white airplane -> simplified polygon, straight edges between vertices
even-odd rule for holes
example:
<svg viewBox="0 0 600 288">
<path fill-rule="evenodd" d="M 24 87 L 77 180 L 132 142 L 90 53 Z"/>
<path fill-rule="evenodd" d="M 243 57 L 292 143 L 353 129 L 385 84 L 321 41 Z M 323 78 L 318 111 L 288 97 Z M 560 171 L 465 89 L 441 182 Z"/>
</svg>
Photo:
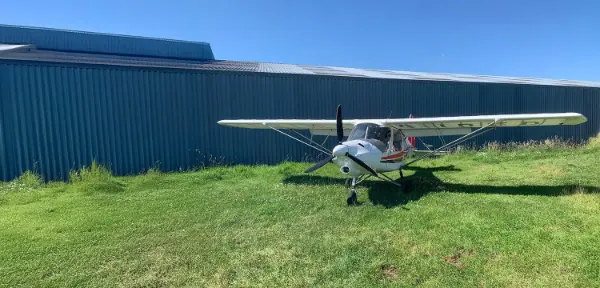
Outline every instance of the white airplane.
<svg viewBox="0 0 600 288">
<path fill-rule="evenodd" d="M 345 181 L 349 191 L 347 205 L 357 204 L 356 185 L 372 176 L 401 187 L 403 182 L 398 183 L 383 173 L 398 170 L 402 181 L 402 169 L 411 164 L 468 140 L 498 127 L 515 127 L 569 125 L 577 125 L 587 121 L 586 117 L 577 113 L 551 113 L 492 115 L 428 118 L 369 119 L 342 120 L 341 104 L 337 107 L 336 120 L 302 120 L 290 119 L 268 120 L 220 120 L 218 124 L 228 126 L 257 129 L 272 129 L 323 153 L 328 156 L 304 172 L 309 173 L 331 162 L 340 167 L 340 172 L 351 177 Z M 464 135 L 459 138 L 409 161 L 415 150 L 413 137 L 442 136 L 448 135 Z M 338 144 L 330 151 L 314 140 L 301 134 L 296 130 L 309 130 L 311 135 L 337 136 Z M 281 130 L 294 131 L 297 137 Z M 349 135 L 346 141 L 343 141 L 344 135 Z"/>
</svg>

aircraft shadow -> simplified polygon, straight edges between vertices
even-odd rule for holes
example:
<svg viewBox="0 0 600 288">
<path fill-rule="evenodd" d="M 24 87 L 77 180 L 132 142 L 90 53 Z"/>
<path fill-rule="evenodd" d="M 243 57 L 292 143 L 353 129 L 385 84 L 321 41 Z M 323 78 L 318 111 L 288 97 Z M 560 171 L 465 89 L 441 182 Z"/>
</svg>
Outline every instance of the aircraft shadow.
<svg viewBox="0 0 600 288">
<path fill-rule="evenodd" d="M 412 175 L 404 177 L 405 190 L 383 181 L 367 179 L 358 185 L 368 188 L 368 199 L 375 205 L 379 205 L 390 208 L 406 204 L 412 201 L 418 200 L 422 197 L 430 193 L 444 191 L 450 192 L 473 193 L 487 193 L 511 195 L 528 195 L 551 196 L 560 196 L 572 194 L 578 191 L 584 191 L 587 193 L 600 193 L 600 187 L 587 186 L 567 185 L 548 186 L 536 185 L 502 186 L 457 184 L 445 182 L 435 176 L 434 172 L 439 171 L 462 171 L 452 165 L 447 166 L 427 168 L 411 167 L 404 170 L 415 171 Z M 284 183 L 288 184 L 305 185 L 322 185 L 339 184 L 342 190 L 346 178 L 338 178 L 314 175 L 295 175 L 284 178 Z M 398 182 L 401 177 L 397 174 Z M 361 197 L 359 193 L 359 202 Z M 391 177 L 389 172 L 387 175 Z"/>
</svg>

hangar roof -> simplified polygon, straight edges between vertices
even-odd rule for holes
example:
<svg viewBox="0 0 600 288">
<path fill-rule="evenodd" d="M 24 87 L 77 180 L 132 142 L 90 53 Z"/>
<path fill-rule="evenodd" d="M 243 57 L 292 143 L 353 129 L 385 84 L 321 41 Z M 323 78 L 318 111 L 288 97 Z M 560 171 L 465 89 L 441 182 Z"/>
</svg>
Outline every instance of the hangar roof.
<svg viewBox="0 0 600 288">
<path fill-rule="evenodd" d="M 486 83 L 502 83 L 560 86 L 600 87 L 600 82 L 556 79 L 548 79 L 479 75 L 434 73 L 388 70 L 364 69 L 329 66 L 319 66 L 273 63 L 219 60 L 208 60 L 198 61 L 148 57 L 143 57 L 82 53 L 65 52 L 42 50 L 37 50 L 33 45 L 9 45 L 0 43 L 0 59 L 11 60 L 84 64 L 164 68 L 192 70 L 211 70 L 285 74 L 324 75 L 346 77 L 417 80 Z"/>
<path fill-rule="evenodd" d="M 16 45 L 29 44 L 34 45 L 41 50 L 64 51 L 97 54 L 104 54 L 170 58 L 200 60 L 215 60 L 210 43 L 134 36 L 58 29 L 35 27 L 17 26 L 0 24 L 0 43 L 4 43 Z"/>
</svg>

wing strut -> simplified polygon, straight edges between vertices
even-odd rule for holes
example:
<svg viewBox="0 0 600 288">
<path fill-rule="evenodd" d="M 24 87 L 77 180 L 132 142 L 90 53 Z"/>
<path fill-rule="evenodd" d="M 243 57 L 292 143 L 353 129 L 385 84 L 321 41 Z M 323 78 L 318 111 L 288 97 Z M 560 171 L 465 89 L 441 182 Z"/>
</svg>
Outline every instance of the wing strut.
<svg viewBox="0 0 600 288">
<path fill-rule="evenodd" d="M 262 124 L 272 129 L 273 130 L 278 132 L 295 140 L 312 148 L 318 151 L 326 154 L 331 155 L 331 152 L 305 142 L 289 134 L 282 131 L 267 124 Z"/>
<path fill-rule="evenodd" d="M 404 187 L 400 184 L 399 184 L 388 176 L 382 173 L 379 175 L 381 175 L 386 178 L 386 179 L 377 176 L 378 179 L 379 177 L 379 179 L 395 185 L 402 188 Z"/>
<path fill-rule="evenodd" d="M 493 122 L 489 123 L 489 124 L 478 129 L 455 140 L 429 152 L 403 165 L 401 168 L 421 160 L 432 155 L 441 150 L 458 145 L 468 140 L 492 130 L 493 129 L 486 129 L 492 127 L 500 120 L 497 119 Z"/>
<path fill-rule="evenodd" d="M 311 143 L 316 146 L 326 151 L 328 151 L 328 149 L 326 148 L 321 144 L 311 139 L 313 137 L 309 138 L 304 135 L 303 135 L 297 131 L 293 129 L 290 130 L 292 131 L 298 135 Z M 327 140 L 326 138 L 325 141 Z M 327 137 L 329 137 L 328 135 Z"/>
</svg>

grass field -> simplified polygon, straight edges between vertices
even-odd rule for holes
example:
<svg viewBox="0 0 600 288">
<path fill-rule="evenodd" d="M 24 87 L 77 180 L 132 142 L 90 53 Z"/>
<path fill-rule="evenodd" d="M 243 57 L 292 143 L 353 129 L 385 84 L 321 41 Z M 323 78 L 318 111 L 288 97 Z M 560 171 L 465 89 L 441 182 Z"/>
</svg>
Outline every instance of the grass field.
<svg viewBox="0 0 600 288">
<path fill-rule="evenodd" d="M 413 286 L 433 287 L 496 286 L 522 287 L 541 286 L 564 287 L 598 287 L 600 280 L 600 141 L 573 149 L 556 144 L 502 151 L 493 149 L 476 152 L 465 152 L 425 161 L 406 173 L 412 192 L 405 194 L 381 181 L 365 181 L 358 191 L 360 206 L 347 208 L 343 179 L 332 164 L 310 176 L 302 173 L 311 163 L 287 163 L 276 166 L 212 168 L 183 173 L 160 173 L 152 171 L 145 175 L 130 177 L 113 177 L 98 167 L 83 171 L 70 183 L 41 184 L 33 174 L 26 174 L 18 180 L 0 185 L 0 286 L 54 287 L 93 286 L 103 287 L 182 286 L 223 287 L 227 286 L 332 287 Z"/>
</svg>

